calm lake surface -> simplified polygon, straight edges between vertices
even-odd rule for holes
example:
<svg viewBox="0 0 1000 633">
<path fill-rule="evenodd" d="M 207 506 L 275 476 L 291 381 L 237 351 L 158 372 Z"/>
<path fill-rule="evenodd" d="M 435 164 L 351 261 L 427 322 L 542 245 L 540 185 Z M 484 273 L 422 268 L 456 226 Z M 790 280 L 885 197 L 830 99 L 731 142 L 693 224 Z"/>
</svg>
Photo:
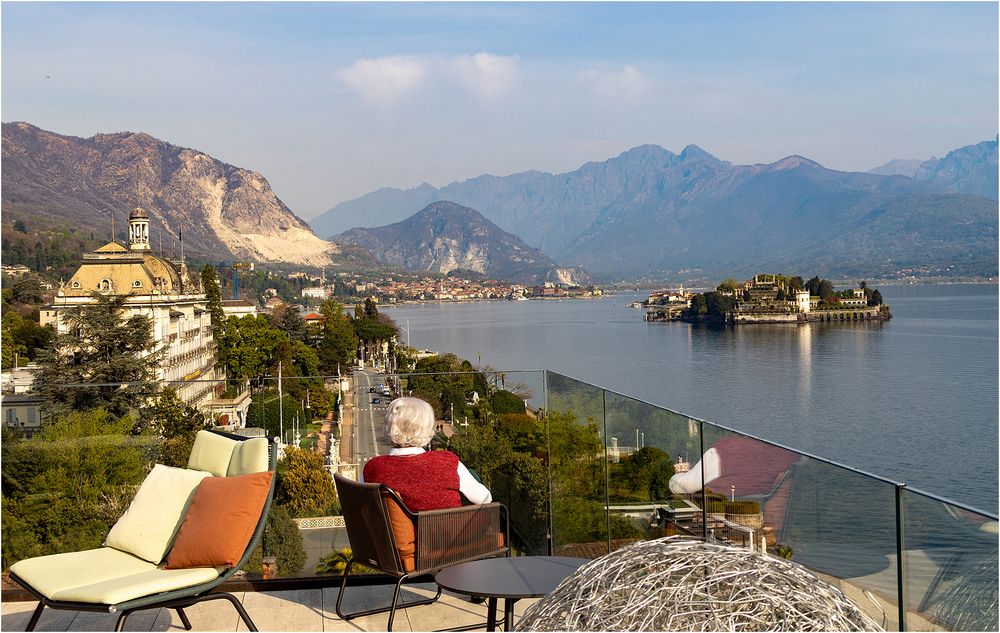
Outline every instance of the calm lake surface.
<svg viewBox="0 0 1000 633">
<path fill-rule="evenodd" d="M 947 285 L 878 286 L 895 317 L 887 323 L 746 325 L 733 328 L 643 322 L 643 311 L 624 307 L 647 293 L 631 293 L 585 300 L 416 304 L 384 309 L 401 326 L 409 325 L 411 345 L 458 355 L 503 370 L 548 369 L 674 410 L 799 449 L 992 512 L 998 506 L 998 289 L 996 285 Z"/>
</svg>

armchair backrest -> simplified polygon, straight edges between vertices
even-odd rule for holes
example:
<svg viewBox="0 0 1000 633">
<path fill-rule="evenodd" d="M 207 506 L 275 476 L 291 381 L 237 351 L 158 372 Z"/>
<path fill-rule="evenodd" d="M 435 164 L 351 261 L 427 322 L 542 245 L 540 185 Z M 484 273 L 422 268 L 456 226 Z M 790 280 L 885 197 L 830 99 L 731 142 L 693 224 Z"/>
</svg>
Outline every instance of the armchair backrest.
<svg viewBox="0 0 1000 633">
<path fill-rule="evenodd" d="M 376 568 L 384 572 L 397 575 L 405 573 L 399 554 L 387 509 L 383 500 L 384 485 L 358 482 L 335 474 L 334 479 L 346 526 L 354 560 L 361 564 Z"/>
<path fill-rule="evenodd" d="M 383 484 L 360 483 L 335 474 L 335 482 L 355 561 L 397 576 L 409 573 L 426 573 L 452 564 L 507 554 L 509 545 L 509 524 L 504 506 L 498 503 L 412 512 L 395 492 Z"/>
</svg>

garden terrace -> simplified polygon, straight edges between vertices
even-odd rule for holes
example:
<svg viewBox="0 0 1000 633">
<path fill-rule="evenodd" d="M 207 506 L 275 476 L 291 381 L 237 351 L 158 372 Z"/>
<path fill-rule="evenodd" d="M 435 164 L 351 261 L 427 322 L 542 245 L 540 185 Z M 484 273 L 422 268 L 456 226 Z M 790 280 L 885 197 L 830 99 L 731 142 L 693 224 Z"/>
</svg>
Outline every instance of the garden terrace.
<svg viewBox="0 0 1000 633">
<path fill-rule="evenodd" d="M 426 375 L 404 374 L 382 377 L 395 392 L 462 393 L 464 398 L 436 408 L 447 420 L 436 442 L 458 453 L 511 511 L 511 541 L 517 555 L 561 555 L 595 558 L 633 542 L 675 534 L 720 541 L 792 559 L 843 590 L 859 607 L 888 630 L 995 630 L 997 626 L 997 516 L 781 445 L 780 438 L 756 438 L 549 371 L 491 371 Z M 4 440 L 4 569 L 19 558 L 99 545 L 108 527 L 127 507 L 129 496 L 153 462 L 176 459 L 178 437 L 163 438 L 154 428 L 133 436 L 131 425 L 84 413 L 70 420 L 50 422 L 42 434 L 29 440 Z M 283 497 L 279 483 L 276 521 L 261 555 L 278 557 L 278 578 L 263 580 L 260 556 L 253 558 L 244 578 L 232 587 L 262 630 L 383 630 L 384 614 L 343 623 L 334 613 L 346 534 L 337 516 L 317 517 L 337 505 L 323 499 L 313 506 Z M 438 604 L 403 611 L 396 617 L 399 630 L 422 630 L 467 624 L 482 618 L 484 607 L 448 594 Z M 352 441 L 361 422 L 362 403 L 351 394 L 343 400 L 345 414 L 332 432 L 326 470 L 357 472 Z M 249 424 L 291 435 L 291 404 L 280 414 L 270 402 L 275 379 L 267 379 L 253 394 Z M 40 630 L 110 629 L 112 616 L 50 611 L 40 620 Z M 191 621 L 198 630 L 238 630 L 237 617 L 227 606 L 209 603 L 190 610 Z M 8 630 L 23 629 L 33 606 L 26 595 L 5 585 L 2 626 Z M 170 630 L 180 626 L 175 614 L 161 610 L 130 618 L 129 629 Z M 392 591 L 390 578 L 360 575 L 351 579 L 367 600 Z M 83 497 L 65 494 L 69 482 L 85 482 Z M 286 552 L 289 532 L 303 538 L 298 552 Z M 713 457 L 700 458 L 712 449 L 724 466 L 713 471 Z M 464 390 L 471 385 L 486 405 L 475 403 Z M 413 588 L 411 597 L 428 593 L 432 584 Z"/>
</svg>

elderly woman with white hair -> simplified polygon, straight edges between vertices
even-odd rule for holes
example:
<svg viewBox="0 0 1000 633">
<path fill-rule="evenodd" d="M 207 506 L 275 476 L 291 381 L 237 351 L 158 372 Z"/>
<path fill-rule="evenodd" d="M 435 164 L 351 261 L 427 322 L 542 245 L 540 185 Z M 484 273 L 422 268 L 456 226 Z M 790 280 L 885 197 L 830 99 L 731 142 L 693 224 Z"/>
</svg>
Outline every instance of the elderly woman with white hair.
<svg viewBox="0 0 1000 633">
<path fill-rule="evenodd" d="M 384 433 L 393 447 L 388 455 L 377 456 L 367 462 L 363 471 L 363 481 L 371 483 L 383 483 L 398 493 L 410 510 L 417 511 L 462 506 L 463 498 L 474 504 L 489 503 L 492 499 L 490 491 L 477 480 L 455 454 L 449 451 L 425 451 L 435 431 L 435 416 L 431 406 L 420 398 L 402 397 L 390 402 L 386 416 Z"/>
</svg>

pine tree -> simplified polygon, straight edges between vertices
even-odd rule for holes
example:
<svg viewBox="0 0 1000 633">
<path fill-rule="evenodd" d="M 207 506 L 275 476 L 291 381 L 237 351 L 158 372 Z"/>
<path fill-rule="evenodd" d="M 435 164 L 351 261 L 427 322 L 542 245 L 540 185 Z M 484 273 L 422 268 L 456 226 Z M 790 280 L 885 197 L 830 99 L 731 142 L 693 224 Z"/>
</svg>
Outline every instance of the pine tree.
<svg viewBox="0 0 1000 633">
<path fill-rule="evenodd" d="M 308 343 L 309 339 L 309 335 L 306 324 L 300 312 L 295 306 L 289 305 L 285 305 L 275 312 L 274 326 L 288 335 L 290 339 L 304 343 Z"/>
<path fill-rule="evenodd" d="M 157 462 L 169 466 L 181 468 L 186 467 L 198 431 L 206 428 L 205 416 L 195 408 L 184 404 L 177 396 L 175 389 L 169 388 L 162 391 L 153 403 L 141 413 L 146 419 L 145 426 L 162 438 Z"/>
<path fill-rule="evenodd" d="M 94 293 L 94 303 L 67 310 L 64 317 L 68 326 L 66 333 L 56 335 L 48 348 L 38 354 L 40 368 L 36 382 L 48 414 L 62 415 L 72 411 L 85 411 L 102 407 L 117 418 L 131 410 L 145 404 L 160 389 L 156 379 L 156 371 L 163 357 L 163 350 L 158 348 L 153 338 L 151 320 L 142 314 L 123 318 L 126 295 L 107 296 Z"/>
</svg>

